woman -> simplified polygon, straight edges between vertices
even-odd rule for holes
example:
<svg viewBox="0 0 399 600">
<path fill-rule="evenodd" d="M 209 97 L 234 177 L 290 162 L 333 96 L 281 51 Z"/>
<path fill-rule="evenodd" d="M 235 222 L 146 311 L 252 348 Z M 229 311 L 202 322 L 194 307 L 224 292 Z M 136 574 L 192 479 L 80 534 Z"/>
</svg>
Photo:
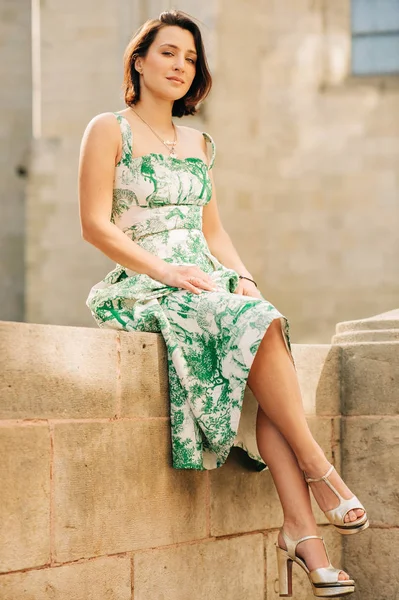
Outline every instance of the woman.
<svg viewBox="0 0 399 600">
<path fill-rule="evenodd" d="M 311 434 L 305 418 L 290 344 L 288 319 L 261 295 L 250 272 L 246 269 L 222 225 L 218 212 L 212 169 L 217 150 L 210 134 L 175 124 L 171 118 L 196 113 L 196 107 L 210 92 L 211 79 L 198 26 L 181 11 L 168 11 L 147 22 L 135 33 L 124 54 L 124 90 L 126 110 L 99 114 L 89 122 L 82 140 L 79 170 L 80 209 L 83 238 L 116 262 L 116 267 L 90 291 L 87 304 L 99 326 L 131 331 L 162 332 L 167 347 L 173 468 L 213 469 L 223 465 L 233 445 L 244 448 L 257 470 L 270 469 L 283 507 L 284 521 L 276 543 L 279 568 L 280 595 L 291 595 L 291 569 L 287 568 L 295 561 L 307 572 L 315 596 L 345 595 L 354 591 L 354 583 L 345 572 L 331 567 L 312 512 L 308 483 L 321 509 L 342 534 L 355 533 L 369 526 L 364 508 L 332 467 Z M 244 391 L 247 383 L 259 404 L 255 430 L 239 425 Z"/>
</svg>

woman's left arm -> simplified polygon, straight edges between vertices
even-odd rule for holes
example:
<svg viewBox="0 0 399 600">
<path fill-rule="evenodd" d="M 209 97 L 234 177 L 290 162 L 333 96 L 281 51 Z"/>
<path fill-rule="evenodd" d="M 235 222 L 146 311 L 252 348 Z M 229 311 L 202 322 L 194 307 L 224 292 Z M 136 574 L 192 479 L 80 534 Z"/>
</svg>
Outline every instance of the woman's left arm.
<svg viewBox="0 0 399 600">
<path fill-rule="evenodd" d="M 212 185 L 212 197 L 208 204 L 203 207 L 202 231 L 212 254 L 226 267 L 234 270 L 239 274 L 249 278 L 253 279 L 252 275 L 246 268 L 239 256 L 228 233 L 224 228 L 221 221 L 218 209 L 216 197 L 215 185 L 212 173 L 210 169 L 209 174 Z M 234 293 L 251 296 L 261 297 L 260 293 L 254 283 L 245 279 L 240 279 L 239 284 Z"/>
</svg>

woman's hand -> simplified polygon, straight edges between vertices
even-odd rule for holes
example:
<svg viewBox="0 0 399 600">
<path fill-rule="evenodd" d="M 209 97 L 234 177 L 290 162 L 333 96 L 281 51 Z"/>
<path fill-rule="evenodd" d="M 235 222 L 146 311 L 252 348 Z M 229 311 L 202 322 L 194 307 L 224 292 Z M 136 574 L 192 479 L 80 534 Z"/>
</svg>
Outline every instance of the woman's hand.
<svg viewBox="0 0 399 600">
<path fill-rule="evenodd" d="M 190 266 L 168 265 L 167 269 L 159 281 L 169 286 L 186 289 L 196 294 L 200 294 L 202 290 L 213 291 L 217 289 L 216 285 L 209 275 L 196 266 Z"/>
<path fill-rule="evenodd" d="M 239 279 L 239 284 L 234 293 L 257 298 L 262 298 L 261 294 L 255 284 L 250 281 L 246 279 Z"/>
</svg>

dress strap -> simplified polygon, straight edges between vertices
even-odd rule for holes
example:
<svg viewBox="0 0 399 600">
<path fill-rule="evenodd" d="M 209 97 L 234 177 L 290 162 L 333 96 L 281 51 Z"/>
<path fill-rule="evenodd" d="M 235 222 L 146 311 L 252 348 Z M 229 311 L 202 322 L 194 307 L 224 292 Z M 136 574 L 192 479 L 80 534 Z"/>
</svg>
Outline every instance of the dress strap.
<svg viewBox="0 0 399 600">
<path fill-rule="evenodd" d="M 129 123 L 127 119 L 122 115 L 116 112 L 112 111 L 119 123 L 121 131 L 122 141 L 122 153 L 121 160 L 127 154 L 132 155 L 132 131 Z"/>
<path fill-rule="evenodd" d="M 202 132 L 203 136 L 204 136 L 205 140 L 211 143 L 212 153 L 210 161 L 208 167 L 209 171 L 212 167 L 214 163 L 216 154 L 216 147 L 215 143 L 213 139 L 208 133 L 204 132 Z"/>
</svg>

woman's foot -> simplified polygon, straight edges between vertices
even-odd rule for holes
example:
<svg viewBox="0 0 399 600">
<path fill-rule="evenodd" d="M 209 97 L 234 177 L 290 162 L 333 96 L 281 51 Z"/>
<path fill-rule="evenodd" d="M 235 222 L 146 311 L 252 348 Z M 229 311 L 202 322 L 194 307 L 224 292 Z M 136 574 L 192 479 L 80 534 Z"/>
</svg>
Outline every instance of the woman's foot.
<svg viewBox="0 0 399 600">
<path fill-rule="evenodd" d="M 311 571 L 317 568 L 328 567 L 329 563 L 325 550 L 323 542 L 321 539 L 309 539 L 301 542 L 297 545 L 296 551 L 296 555 L 304 560 L 309 571 Z M 302 526 L 297 529 L 291 525 L 284 523 L 283 528 L 287 535 L 292 539 L 299 539 L 307 535 L 318 535 L 317 527 L 307 526 L 308 527 Z M 282 548 L 286 550 L 287 548 L 281 533 L 279 530 L 278 539 L 278 545 Z M 344 571 L 340 570 L 338 577 L 339 580 L 346 580 L 350 579 L 349 575 Z"/>
<path fill-rule="evenodd" d="M 336 508 L 339 504 L 340 500 L 324 481 L 309 482 L 314 496 L 319 506 L 323 512 Z M 305 476 L 316 479 L 326 474 L 331 465 L 321 450 L 321 455 L 300 466 L 304 472 Z M 345 499 L 349 499 L 354 496 L 335 469 L 334 468 L 328 477 L 328 479 L 337 490 L 340 495 Z M 359 508 L 355 508 L 347 513 L 344 518 L 344 523 L 352 523 L 356 521 L 364 515 L 365 511 Z"/>
</svg>

